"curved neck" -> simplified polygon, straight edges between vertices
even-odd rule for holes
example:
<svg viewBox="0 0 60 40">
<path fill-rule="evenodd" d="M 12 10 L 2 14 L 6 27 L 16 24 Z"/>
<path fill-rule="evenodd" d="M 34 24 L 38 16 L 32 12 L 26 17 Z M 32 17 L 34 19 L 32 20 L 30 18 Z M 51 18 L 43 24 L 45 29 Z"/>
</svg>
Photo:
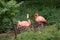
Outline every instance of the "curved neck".
<svg viewBox="0 0 60 40">
<path fill-rule="evenodd" d="M 26 20 L 31 24 L 31 23 L 30 19 Z"/>
<path fill-rule="evenodd" d="M 31 22 L 29 18 L 29 14 L 27 14 L 27 20 L 31 25 Z"/>
</svg>

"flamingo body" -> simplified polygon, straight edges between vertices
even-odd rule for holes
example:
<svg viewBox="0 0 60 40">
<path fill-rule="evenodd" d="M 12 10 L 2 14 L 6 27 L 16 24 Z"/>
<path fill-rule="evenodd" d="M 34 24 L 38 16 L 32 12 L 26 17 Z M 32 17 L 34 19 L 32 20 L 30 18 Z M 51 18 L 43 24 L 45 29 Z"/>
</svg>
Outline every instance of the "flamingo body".
<svg viewBox="0 0 60 40">
<path fill-rule="evenodd" d="M 38 22 L 46 22 L 47 21 L 44 17 L 40 16 L 39 17 L 37 12 L 34 16 L 35 17 L 35 21 Z"/>
<path fill-rule="evenodd" d="M 25 27 L 23 26 L 28 27 L 30 26 L 30 23 L 27 21 L 18 21 L 18 22 L 17 26 L 20 27 Z"/>
<path fill-rule="evenodd" d="M 35 21 L 40 22 L 46 22 L 45 18 L 41 16 L 37 16 L 39 17 L 36 17 Z"/>
<path fill-rule="evenodd" d="M 29 16 L 29 14 L 27 14 L 27 21 L 18 21 L 17 25 L 18 29 L 20 27 L 30 27 L 31 26 L 31 22 L 29 18 L 28 20 Z"/>
</svg>

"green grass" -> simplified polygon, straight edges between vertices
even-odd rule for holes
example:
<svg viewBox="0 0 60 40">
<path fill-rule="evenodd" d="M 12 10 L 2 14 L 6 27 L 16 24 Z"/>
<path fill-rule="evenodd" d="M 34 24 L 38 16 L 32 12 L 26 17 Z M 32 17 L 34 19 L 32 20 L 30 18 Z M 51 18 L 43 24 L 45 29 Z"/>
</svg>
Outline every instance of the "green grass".
<svg viewBox="0 0 60 40">
<path fill-rule="evenodd" d="M 56 27 L 56 25 L 52 25 L 50 26 L 46 26 L 41 32 L 38 28 L 38 31 L 36 32 L 29 30 L 20 34 L 17 35 L 17 39 L 16 40 L 60 40 L 60 29 L 59 31 Z M 12 35 L 12 38 L 8 38 L 7 36 L 5 37 L 0 36 L 0 40 L 15 40 L 14 37 Z"/>
<path fill-rule="evenodd" d="M 60 30 L 59 32 L 55 26 L 57 25 L 51 25 L 53 26 L 48 26 L 44 28 L 42 32 L 40 31 L 34 32 L 30 30 L 28 30 L 28 31 L 17 35 L 17 40 L 60 40 Z M 13 40 L 15 38 L 11 39 Z"/>
</svg>

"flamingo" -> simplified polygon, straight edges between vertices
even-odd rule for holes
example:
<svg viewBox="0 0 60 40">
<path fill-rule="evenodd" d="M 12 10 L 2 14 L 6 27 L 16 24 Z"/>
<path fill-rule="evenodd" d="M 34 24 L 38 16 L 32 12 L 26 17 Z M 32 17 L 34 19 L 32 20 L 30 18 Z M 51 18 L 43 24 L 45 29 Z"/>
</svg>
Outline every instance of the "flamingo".
<svg viewBox="0 0 60 40">
<path fill-rule="evenodd" d="M 29 14 L 27 14 L 27 21 L 18 21 L 17 26 L 17 28 L 24 27 L 30 28 L 31 22 L 29 18 Z"/>
<path fill-rule="evenodd" d="M 47 21 L 43 16 L 39 16 L 38 13 L 35 13 L 34 16 L 36 22 L 41 24 L 42 28 L 43 27 L 43 23 L 47 22 Z"/>
</svg>

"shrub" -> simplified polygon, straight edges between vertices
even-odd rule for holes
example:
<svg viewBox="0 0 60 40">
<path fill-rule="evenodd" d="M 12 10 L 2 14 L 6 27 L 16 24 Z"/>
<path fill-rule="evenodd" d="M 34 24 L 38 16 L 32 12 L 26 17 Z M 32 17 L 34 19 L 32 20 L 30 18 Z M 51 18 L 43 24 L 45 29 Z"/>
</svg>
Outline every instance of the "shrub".
<svg viewBox="0 0 60 40">
<path fill-rule="evenodd" d="M 17 20 L 16 18 L 15 20 L 16 15 L 18 15 L 19 11 L 19 9 L 20 5 L 24 2 L 19 3 L 15 2 L 17 1 L 11 0 L 6 3 L 4 0 L 0 0 L 0 5 L 3 7 L 0 7 L 1 8 L 0 11 L 0 33 L 8 31 L 10 29 L 14 28 L 14 24 L 16 24 Z"/>
</svg>

